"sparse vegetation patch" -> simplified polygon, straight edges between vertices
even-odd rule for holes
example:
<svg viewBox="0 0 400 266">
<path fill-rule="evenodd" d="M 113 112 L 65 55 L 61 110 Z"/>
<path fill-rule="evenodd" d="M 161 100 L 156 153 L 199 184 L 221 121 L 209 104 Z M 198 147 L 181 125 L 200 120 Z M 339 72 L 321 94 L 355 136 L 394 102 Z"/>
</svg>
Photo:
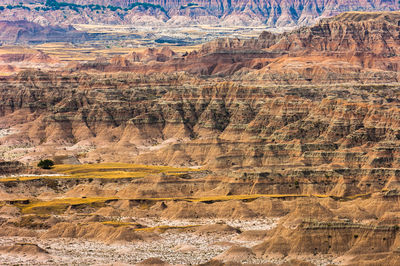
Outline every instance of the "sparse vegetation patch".
<svg viewBox="0 0 400 266">
<path fill-rule="evenodd" d="M 41 160 L 38 164 L 37 166 L 40 168 L 45 169 L 51 169 L 54 165 L 54 161 L 53 161 L 49 159 L 43 159 L 45 160 Z"/>
</svg>

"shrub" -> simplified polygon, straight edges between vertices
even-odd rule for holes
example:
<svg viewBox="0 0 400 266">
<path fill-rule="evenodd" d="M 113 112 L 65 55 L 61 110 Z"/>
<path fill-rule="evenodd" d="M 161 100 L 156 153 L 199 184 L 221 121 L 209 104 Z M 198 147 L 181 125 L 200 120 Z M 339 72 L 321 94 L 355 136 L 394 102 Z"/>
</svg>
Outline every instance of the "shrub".
<svg viewBox="0 0 400 266">
<path fill-rule="evenodd" d="M 41 160 L 38 164 L 37 166 L 43 169 L 51 169 L 54 165 L 54 161 L 47 159 L 43 160 Z"/>
</svg>

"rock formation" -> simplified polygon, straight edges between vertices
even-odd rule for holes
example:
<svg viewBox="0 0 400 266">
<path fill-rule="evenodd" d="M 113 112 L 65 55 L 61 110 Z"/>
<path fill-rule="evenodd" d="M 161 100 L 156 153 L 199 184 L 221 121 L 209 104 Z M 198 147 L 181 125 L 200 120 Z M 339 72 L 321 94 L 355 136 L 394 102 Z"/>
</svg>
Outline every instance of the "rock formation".
<svg viewBox="0 0 400 266">
<path fill-rule="evenodd" d="M 254 1 L 166 1 L 148 0 L 144 1 L 122 0 L 66 0 L 50 1 L 38 0 L 32 1 L 6 0 L 4 4 L 9 6 L 0 11 L 3 18 L 8 20 L 25 19 L 46 25 L 51 24 L 97 23 L 116 24 L 157 25 L 173 25 L 216 24 L 228 26 L 241 25 L 249 26 L 256 25 L 266 25 L 270 27 L 287 27 L 311 25 L 321 18 L 333 16 L 345 11 L 393 11 L 399 9 L 399 3 L 395 1 L 347 1 L 343 0 L 337 1 L 324 0 L 320 1 L 295 1 L 291 0 L 279 1 L 272 0 Z"/>
<path fill-rule="evenodd" d="M 14 174 L 23 172 L 27 167 L 25 166 L 21 163 L 17 161 L 0 161 L 0 175 Z"/>
<path fill-rule="evenodd" d="M 266 31 L 256 39 L 245 40 L 235 39 L 220 39 L 203 45 L 200 50 L 181 55 L 174 54 L 165 47 L 162 52 L 152 48 L 141 54 L 134 53 L 128 56 L 115 58 L 109 62 L 93 62 L 82 65 L 79 69 L 84 70 L 93 68 L 102 71 L 125 71 L 148 74 L 161 72 L 168 73 L 182 71 L 198 75 L 207 75 L 230 76 L 234 80 L 261 80 L 269 83 L 280 84 L 341 83 L 355 82 L 360 83 L 375 83 L 381 80 L 392 82 L 398 81 L 398 51 L 400 44 L 398 36 L 400 16 L 398 12 L 388 13 L 357 13 L 345 13 L 334 18 L 323 20 L 311 27 L 306 27 L 283 34 L 274 34 Z"/>
<path fill-rule="evenodd" d="M 88 37 L 86 33 L 80 32 L 75 29 L 71 26 L 67 27 L 51 26 L 42 26 L 36 23 L 23 20 L 18 21 L 0 21 L 0 41 L 4 43 L 31 43 L 54 42 L 78 42 L 88 40 Z"/>
<path fill-rule="evenodd" d="M 120 161 L 154 164 L 205 166 L 211 169 L 237 168 L 236 178 L 256 181 L 253 192 L 276 193 L 275 189 L 269 185 L 267 190 L 264 184 L 291 184 L 279 186 L 279 193 L 293 193 L 311 191 L 322 193 L 329 191 L 339 196 L 394 188 L 398 181 L 398 153 L 399 131 L 397 117 L 398 73 L 397 52 L 399 48 L 397 14 L 355 14 L 351 13 L 323 21 L 315 26 L 280 35 L 265 33 L 253 40 L 223 40 L 204 45 L 201 50 L 185 55 L 175 53 L 167 48 L 150 50 L 104 61 L 84 63 L 69 71 L 44 72 L 28 71 L 1 80 L 1 122 L 4 128 L 13 128 L 15 132 L 2 138 L 0 143 L 21 154 L 18 158 L 27 161 L 37 160 L 45 155 L 77 156 L 81 162 Z M 313 184 L 316 180 L 324 182 L 324 186 Z"/>
</svg>

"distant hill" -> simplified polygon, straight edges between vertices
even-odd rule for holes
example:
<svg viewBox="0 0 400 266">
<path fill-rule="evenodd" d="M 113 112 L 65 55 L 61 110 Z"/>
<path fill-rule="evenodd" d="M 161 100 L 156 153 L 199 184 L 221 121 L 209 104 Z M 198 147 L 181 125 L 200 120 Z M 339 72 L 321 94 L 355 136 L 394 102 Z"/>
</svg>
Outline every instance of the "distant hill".
<svg viewBox="0 0 400 266">
<path fill-rule="evenodd" d="M 243 25 L 266 25 L 270 27 L 288 27 L 310 25 L 320 18 L 333 16 L 346 11 L 394 11 L 400 9 L 399 1 L 391 0 L 384 1 L 378 0 L 365 1 L 361 0 L 277 0 L 234 0 L 230 1 L 224 0 L 207 1 L 201 0 L 143 0 L 139 2 L 134 0 L 3 0 L 4 5 L 0 7 L 0 14 L 4 20 L 16 20 L 25 18 L 43 25 L 68 24 L 78 23 L 89 24 L 101 23 L 112 24 L 155 25 L 182 25 L 205 24 L 217 24 L 222 26 Z"/>
<path fill-rule="evenodd" d="M 87 34 L 76 30 L 76 29 L 71 26 L 67 27 L 51 26 L 42 26 L 36 23 L 35 23 L 22 20 L 18 21 L 0 21 L 0 41 L 7 43 L 31 43 L 52 42 L 67 41 L 72 42 L 83 41 L 88 39 Z"/>
</svg>

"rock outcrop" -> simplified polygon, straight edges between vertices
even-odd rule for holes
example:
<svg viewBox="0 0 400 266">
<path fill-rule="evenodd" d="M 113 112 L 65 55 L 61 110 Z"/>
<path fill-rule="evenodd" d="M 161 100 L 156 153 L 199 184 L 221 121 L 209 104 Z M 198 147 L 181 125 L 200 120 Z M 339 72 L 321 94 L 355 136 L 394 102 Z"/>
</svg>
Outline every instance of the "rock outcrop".
<svg viewBox="0 0 400 266">
<path fill-rule="evenodd" d="M 232 1 L 163 1 L 153 0 L 137 1 L 127 0 L 92 0 L 88 1 L 80 0 L 34 1 L 7 0 L 5 4 L 10 4 L 10 8 L 6 8 L 0 11 L 3 18 L 12 20 L 19 19 L 25 19 L 46 25 L 51 24 L 99 23 L 114 24 L 159 25 L 172 25 L 215 24 L 228 26 L 239 25 L 245 26 L 260 25 L 266 25 L 270 27 L 287 27 L 311 25 L 321 18 L 333 16 L 345 11 L 393 11 L 399 9 L 399 3 L 395 1 L 348 1 L 344 0 L 338 1 L 325 0 L 321 1 L 307 1 L 303 0 L 297 1 L 290 0 L 278 1 L 273 0 L 251 1 L 236 0 Z"/>
<path fill-rule="evenodd" d="M 192 74 L 198 75 L 230 77 L 233 81 L 255 81 L 277 84 L 315 84 L 328 83 L 333 84 L 354 82 L 359 83 L 398 82 L 399 51 L 400 43 L 398 36 L 400 16 L 398 12 L 388 13 L 363 13 L 349 12 L 330 19 L 325 19 L 311 27 L 306 27 L 283 34 L 263 33 L 256 39 L 243 40 L 237 39 L 219 39 L 203 45 L 201 49 L 190 53 L 180 54 L 173 53 L 166 48 L 161 49 L 149 49 L 142 53 L 133 53 L 128 56 L 120 56 L 113 59 L 109 62 L 100 62 L 94 61 L 78 66 L 75 70 L 88 70 L 92 69 L 109 72 L 124 71 L 145 74 L 164 73 L 168 74 L 183 71 Z"/>
<path fill-rule="evenodd" d="M 343 196 L 397 188 L 399 180 L 399 164 L 397 147 L 399 143 L 398 102 L 398 62 L 399 38 L 398 13 L 346 13 L 332 19 L 323 20 L 317 25 L 283 34 L 263 33 L 259 38 L 250 40 L 225 39 L 206 44 L 200 50 L 187 54 L 176 53 L 167 48 L 133 52 L 129 55 L 80 64 L 64 71 L 47 72 L 27 71 L 2 79 L 0 119 L 3 128 L 11 128 L 13 133 L 2 138 L 1 143 L 10 149 L 2 154 L 20 154 L 17 159 L 32 161 L 47 156 L 76 156 L 83 162 L 110 161 L 122 161 L 153 164 L 204 166 L 210 169 L 233 169 L 232 178 L 254 182 L 253 193 L 298 193 L 311 192 Z M 230 185 L 229 193 L 237 194 L 240 186 Z M 221 191 L 227 187 L 221 184 Z"/>
<path fill-rule="evenodd" d="M 15 161 L 0 161 L 0 175 L 9 175 L 18 174 L 22 172 L 27 170 L 27 167 L 23 164 L 21 162 Z"/>
<path fill-rule="evenodd" d="M 71 26 L 67 27 L 51 26 L 42 26 L 38 24 L 33 22 L 29 22 L 25 20 L 15 21 L 6 21 L 2 20 L 4 21 L 0 21 L 0 41 L 4 43 L 32 43 L 55 42 L 81 42 L 89 39 L 86 33 L 77 31 L 76 29 Z"/>
<path fill-rule="evenodd" d="M 347 254 L 351 256 L 358 256 L 364 254 L 392 253 L 394 256 L 398 257 L 397 251 L 399 238 L 399 231 L 397 226 L 367 226 L 359 224 L 355 224 L 339 222 L 303 222 L 297 229 L 276 228 L 274 235 L 265 239 L 265 242 L 253 248 L 254 252 L 258 255 L 269 256 L 278 253 L 286 256 L 290 254 L 316 254 L 320 253 L 341 254 Z"/>
</svg>

